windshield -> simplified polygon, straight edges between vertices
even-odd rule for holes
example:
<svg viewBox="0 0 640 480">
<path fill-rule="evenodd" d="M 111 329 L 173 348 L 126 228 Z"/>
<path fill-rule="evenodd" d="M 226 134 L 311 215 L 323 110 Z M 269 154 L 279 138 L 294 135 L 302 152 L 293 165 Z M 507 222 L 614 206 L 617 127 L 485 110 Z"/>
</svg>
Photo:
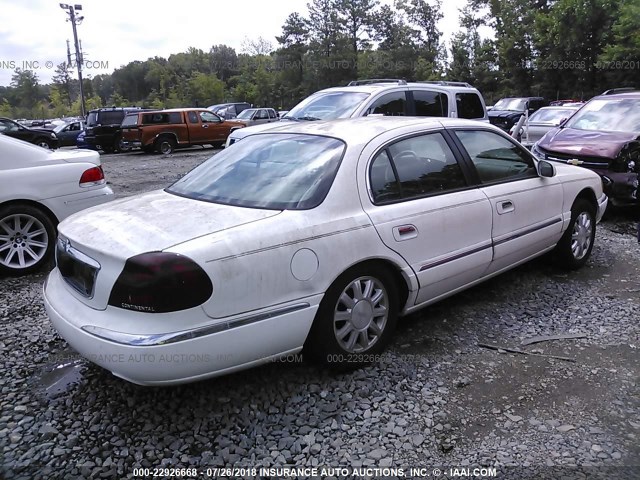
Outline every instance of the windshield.
<svg viewBox="0 0 640 480">
<path fill-rule="evenodd" d="M 322 202 L 330 189 L 345 148 L 343 141 L 332 138 L 312 135 L 294 134 L 265 134 L 251 136 L 229 149 L 224 150 L 193 170 L 165 191 L 194 199 L 235 206 L 282 210 L 286 209 L 299 210 L 314 208 Z"/>
<path fill-rule="evenodd" d="M 640 99 L 632 98 L 618 98 L 616 99 L 596 99 L 589 102 L 567 122 L 566 127 L 583 130 L 606 131 L 633 132 L 640 132 Z"/>
<path fill-rule="evenodd" d="M 95 126 L 97 123 L 97 112 L 90 112 L 87 117 L 87 123 L 86 121 L 87 126 Z"/>
<path fill-rule="evenodd" d="M 251 115 L 256 111 L 252 109 L 245 109 L 239 114 L 238 114 L 236 118 L 239 119 L 247 119 L 247 120 L 251 119 Z"/>
<path fill-rule="evenodd" d="M 567 109 L 556 108 L 546 109 L 544 108 L 539 110 L 532 114 L 529 118 L 529 123 L 543 123 L 547 124 L 558 125 L 560 121 L 570 116 L 578 110 L 574 108 L 565 108 Z"/>
<path fill-rule="evenodd" d="M 524 111 L 526 108 L 527 99 L 511 98 L 506 98 L 498 101 L 491 110 L 514 111 Z"/>
<path fill-rule="evenodd" d="M 319 92 L 302 101 L 286 114 L 283 118 L 287 119 L 310 120 L 330 120 L 340 118 L 349 118 L 355 110 L 369 95 L 368 93 L 346 92 Z"/>
</svg>

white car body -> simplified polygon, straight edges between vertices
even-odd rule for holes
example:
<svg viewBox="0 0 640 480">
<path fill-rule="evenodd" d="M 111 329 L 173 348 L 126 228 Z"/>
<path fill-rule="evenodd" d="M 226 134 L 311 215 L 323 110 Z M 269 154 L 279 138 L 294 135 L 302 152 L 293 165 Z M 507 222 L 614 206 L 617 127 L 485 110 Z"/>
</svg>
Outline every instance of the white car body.
<svg viewBox="0 0 640 480">
<path fill-rule="evenodd" d="M 27 205 L 45 213 L 54 226 L 70 215 L 86 208 L 101 204 L 113 199 L 113 193 L 104 180 L 80 185 L 80 181 L 84 172 L 97 167 L 101 169 L 100 158 L 97 152 L 85 150 L 64 150 L 52 151 L 12 138 L 0 136 L 0 212 L 17 205 Z M 0 267 L 7 247 L 4 226 L 0 224 Z M 8 228 L 15 228 L 12 223 Z"/>
<path fill-rule="evenodd" d="M 525 147 L 530 148 L 536 143 L 549 131 L 557 127 L 561 123 L 575 113 L 582 105 L 569 104 L 565 106 L 558 106 L 542 107 L 531 115 L 528 120 L 524 122 L 518 135 L 513 138 L 517 138 Z M 513 125 L 509 133 L 514 136 L 514 131 L 517 125 Z"/>
<path fill-rule="evenodd" d="M 465 83 L 459 82 L 410 82 L 399 81 L 388 83 L 376 83 L 360 84 L 329 88 L 316 92 L 291 109 L 281 120 L 288 121 L 295 121 L 295 117 L 304 106 L 324 96 L 339 94 L 348 94 L 359 93 L 367 96 L 363 100 L 352 108 L 343 111 L 319 110 L 314 114 L 324 120 L 331 120 L 341 118 L 356 118 L 374 114 L 373 109 L 390 94 L 402 93 L 406 94 L 419 92 L 443 95 L 446 97 L 446 115 L 435 115 L 453 118 L 463 117 L 457 106 L 463 102 L 458 99 L 458 95 L 469 95 L 477 99 L 477 103 L 482 116 L 473 119 L 489 123 L 489 121 L 483 97 L 478 90 Z M 225 148 L 250 135 L 276 127 L 278 123 L 269 124 L 253 125 L 243 129 L 239 129 L 231 132 L 225 144 Z"/>
<path fill-rule="evenodd" d="M 194 381 L 247 368 L 303 349 L 326 291 L 349 269 L 373 261 L 390 269 L 404 293 L 397 307 L 403 316 L 553 249 L 572 222 L 572 205 L 579 194 L 590 198 L 598 222 L 607 203 L 599 177 L 590 170 L 557 164 L 552 177 L 533 176 L 516 181 L 470 186 L 456 191 L 378 205 L 373 202 L 370 166 L 382 147 L 398 140 L 457 128 L 483 131 L 509 138 L 497 128 L 476 121 L 379 117 L 325 122 L 289 122 L 268 133 L 270 143 L 274 134 L 303 134 L 341 140 L 346 145 L 339 168 L 324 200 L 314 208 L 302 210 L 247 208 L 195 200 L 163 191 L 122 199 L 71 217 L 59 225 L 65 248 L 99 266 L 92 295 L 82 295 L 63 278 L 58 268 L 51 271 L 44 288 L 45 307 L 56 329 L 78 353 L 126 380 L 143 385 L 165 385 Z M 166 313 L 151 313 L 110 306 L 110 295 L 129 258 L 149 252 L 173 253 L 193 260 L 211 280 L 213 293 L 205 302 L 192 308 Z M 210 163 L 222 161 L 238 149 L 225 150 Z"/>
</svg>

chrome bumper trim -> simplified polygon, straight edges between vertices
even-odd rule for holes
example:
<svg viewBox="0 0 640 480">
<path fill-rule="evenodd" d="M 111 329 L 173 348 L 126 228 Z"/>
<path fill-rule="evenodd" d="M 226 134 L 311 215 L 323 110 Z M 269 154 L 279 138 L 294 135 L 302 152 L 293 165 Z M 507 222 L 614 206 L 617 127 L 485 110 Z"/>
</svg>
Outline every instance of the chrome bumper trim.
<svg viewBox="0 0 640 480">
<path fill-rule="evenodd" d="M 132 334 L 115 331 L 91 325 L 85 325 L 81 327 L 84 332 L 105 340 L 118 344 L 130 346 L 148 347 L 165 345 L 198 338 L 269 319 L 275 317 L 295 312 L 310 307 L 310 303 L 302 303 L 247 317 L 239 318 L 234 320 L 226 321 L 193 329 L 167 333 L 153 334 Z"/>
</svg>

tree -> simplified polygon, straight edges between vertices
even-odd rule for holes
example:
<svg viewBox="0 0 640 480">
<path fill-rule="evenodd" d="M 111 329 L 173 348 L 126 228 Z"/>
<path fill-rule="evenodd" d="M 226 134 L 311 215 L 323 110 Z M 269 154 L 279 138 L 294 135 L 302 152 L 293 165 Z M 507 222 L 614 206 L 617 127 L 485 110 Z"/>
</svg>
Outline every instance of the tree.
<svg viewBox="0 0 640 480">
<path fill-rule="evenodd" d="M 339 18 L 344 26 L 352 52 L 354 75 L 357 79 L 358 73 L 358 55 L 359 51 L 367 48 L 371 45 L 370 41 L 374 23 L 374 12 L 379 3 L 378 0 L 337 0 L 336 6 L 340 12 Z"/>
<path fill-rule="evenodd" d="M 261 36 L 256 39 L 250 39 L 247 37 L 243 40 L 242 45 L 242 49 L 245 54 L 252 56 L 258 56 L 269 55 L 273 50 L 273 46 L 271 42 Z"/>
<path fill-rule="evenodd" d="M 35 112 L 37 103 L 42 99 L 40 92 L 40 87 L 37 76 L 33 71 L 17 68 L 12 76 L 11 83 L 13 90 L 12 106 L 18 107 L 18 112 L 15 112 L 20 116 L 32 116 Z"/>
<path fill-rule="evenodd" d="M 52 84 L 56 87 L 59 97 L 60 102 L 66 105 L 70 110 L 72 103 L 72 87 L 73 81 L 69 71 L 69 67 L 68 64 L 63 62 L 57 65 L 54 76 L 52 78 Z"/>
<path fill-rule="evenodd" d="M 209 53 L 211 66 L 211 70 L 218 78 L 224 82 L 227 82 L 230 77 L 237 73 L 238 69 L 238 58 L 235 49 L 226 45 L 221 44 L 212 46 Z"/>
<path fill-rule="evenodd" d="M 215 75 L 198 72 L 194 72 L 188 82 L 188 96 L 189 104 L 193 106 L 198 106 L 202 107 L 221 102 L 224 97 L 224 83 L 218 79 Z"/>
<path fill-rule="evenodd" d="M 435 76 L 440 71 L 444 60 L 443 55 L 445 49 L 440 44 L 440 39 L 442 35 L 436 24 L 444 17 L 441 11 L 441 0 L 433 0 L 433 5 L 429 4 L 426 0 L 397 0 L 396 7 L 404 11 L 410 23 L 417 28 L 419 43 L 419 56 L 425 60 L 425 65 L 432 65 Z M 423 79 L 424 71 L 418 78 Z"/>
<path fill-rule="evenodd" d="M 301 97 L 307 92 L 304 84 L 305 66 L 305 57 L 309 49 L 309 30 L 307 20 L 297 13 L 293 13 L 288 16 L 282 28 L 282 34 L 275 38 L 282 47 L 275 52 L 275 60 L 276 68 L 280 71 L 276 82 L 281 92 L 289 92 L 292 98 L 291 102 L 285 101 L 285 103 L 293 103 L 293 98 Z M 278 95 L 278 104 L 282 104 L 283 100 L 282 95 Z"/>
<path fill-rule="evenodd" d="M 623 86 L 630 86 L 637 85 L 638 79 L 638 70 L 640 70 L 640 2 L 627 0 L 621 4 L 612 26 L 612 35 L 599 58 L 597 65 L 605 73 L 608 85 Z"/>
</svg>

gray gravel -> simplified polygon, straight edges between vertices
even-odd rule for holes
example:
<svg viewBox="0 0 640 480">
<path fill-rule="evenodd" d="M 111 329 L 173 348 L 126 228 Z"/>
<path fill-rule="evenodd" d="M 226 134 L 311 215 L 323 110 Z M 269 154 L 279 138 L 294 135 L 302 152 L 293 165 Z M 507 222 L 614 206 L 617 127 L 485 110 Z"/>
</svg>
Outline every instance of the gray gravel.
<svg viewBox="0 0 640 480">
<path fill-rule="evenodd" d="M 450 478 L 456 469 L 497 468 L 497 478 L 640 478 L 640 364 L 639 357 L 640 251 L 630 215 L 624 212 L 600 225 L 593 256 L 585 269 L 569 273 L 558 270 L 545 259 L 537 260 L 402 320 L 391 348 L 379 363 L 351 373 L 334 374 L 301 361 L 279 362 L 225 377 L 174 388 L 144 388 L 127 383 L 78 357 L 55 332 L 47 318 L 40 299 L 45 273 L 18 279 L 0 277 L 0 478 L 133 478 L 133 467 L 198 467 L 201 473 L 181 478 L 214 478 L 216 473 L 205 468 L 283 466 L 360 469 L 358 479 L 395 474 L 390 468 L 403 468 L 403 476 L 425 477 L 427 472 L 409 472 L 409 467 L 440 468 Z M 102 156 L 106 174 L 119 197 L 167 185 L 212 154 L 212 150 L 192 150 L 167 157 L 134 154 Z M 519 345 L 525 338 L 564 333 L 585 334 L 584 338 Z M 496 345 L 500 350 L 481 349 L 477 343 Z M 508 353 L 504 349 L 518 349 L 535 355 Z M 564 356 L 576 362 L 550 358 L 546 355 Z"/>
</svg>

